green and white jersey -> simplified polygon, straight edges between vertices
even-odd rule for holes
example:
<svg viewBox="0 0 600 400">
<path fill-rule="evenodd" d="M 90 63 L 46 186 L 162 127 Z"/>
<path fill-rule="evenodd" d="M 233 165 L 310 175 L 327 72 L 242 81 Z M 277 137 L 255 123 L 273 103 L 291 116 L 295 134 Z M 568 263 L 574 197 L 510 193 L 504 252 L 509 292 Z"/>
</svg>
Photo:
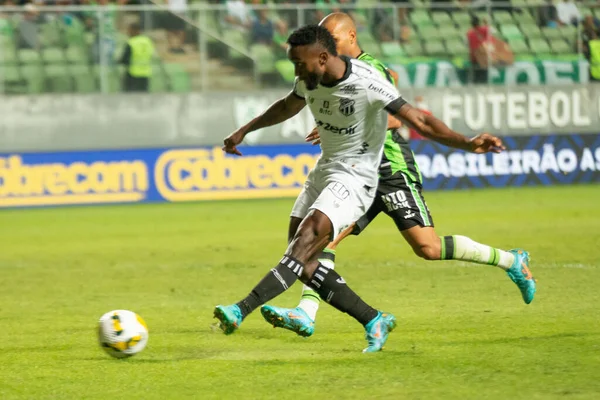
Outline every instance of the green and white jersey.
<svg viewBox="0 0 600 400">
<path fill-rule="evenodd" d="M 414 154 L 410 148 L 409 143 L 395 130 L 387 130 L 384 145 L 384 149 L 382 159 L 379 170 L 380 179 L 381 181 L 400 179 L 395 174 L 399 172 L 403 174 L 412 182 L 422 183 L 422 177 L 414 156 Z M 358 56 L 358 60 L 365 62 L 372 66 L 380 72 L 383 77 L 394 85 L 396 84 L 388 69 L 383 63 L 367 53 L 363 52 Z"/>
</svg>

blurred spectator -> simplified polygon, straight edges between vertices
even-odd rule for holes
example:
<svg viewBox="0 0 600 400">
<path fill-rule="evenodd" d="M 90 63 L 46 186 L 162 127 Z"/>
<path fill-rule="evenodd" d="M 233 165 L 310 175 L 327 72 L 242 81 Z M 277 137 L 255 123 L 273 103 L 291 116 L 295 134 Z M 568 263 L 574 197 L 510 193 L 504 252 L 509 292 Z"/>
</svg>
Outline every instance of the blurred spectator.
<svg viewBox="0 0 600 400">
<path fill-rule="evenodd" d="M 251 27 L 253 22 L 258 19 L 259 19 L 259 15 L 260 7 L 264 4 L 263 0 L 245 0 L 246 6 L 248 9 L 249 18 L 250 22 L 249 26 Z"/>
<path fill-rule="evenodd" d="M 581 49 L 584 55 L 590 64 L 589 77 L 591 81 L 600 81 L 600 33 L 594 19 L 591 15 L 587 15 L 583 20 L 580 40 L 578 42 L 578 46 L 581 46 Z"/>
<path fill-rule="evenodd" d="M 371 32 L 373 36 L 381 41 L 392 41 L 393 24 L 392 17 L 388 14 L 388 10 L 384 6 L 380 5 L 373 10 L 373 22 L 371 26 Z"/>
<path fill-rule="evenodd" d="M 100 14 L 96 13 L 91 13 L 90 18 L 93 25 L 93 29 L 95 36 L 93 47 L 92 49 L 95 62 L 110 65 L 114 64 L 114 57 L 116 48 L 117 22 L 118 11 L 116 4 L 111 4 L 109 0 L 98 0 L 97 4 L 100 9 Z"/>
<path fill-rule="evenodd" d="M 488 73 L 487 62 L 485 66 L 481 59 L 482 48 L 485 52 L 485 44 L 489 39 L 491 35 L 489 28 L 486 24 L 482 23 L 478 17 L 472 15 L 471 20 L 472 28 L 467 33 L 467 38 L 470 52 L 471 66 L 470 80 L 474 83 L 488 83 Z"/>
<path fill-rule="evenodd" d="M 129 33 L 130 38 L 128 41 L 120 61 L 120 63 L 127 67 L 123 82 L 123 87 L 126 92 L 147 92 L 149 88 L 149 80 L 152 74 L 152 60 L 154 53 L 154 46 L 152 40 L 141 32 L 141 28 L 138 23 L 130 24 Z"/>
<path fill-rule="evenodd" d="M 24 12 L 21 20 L 18 26 L 19 35 L 18 40 L 18 47 L 28 49 L 38 49 L 40 46 L 39 29 L 43 20 L 37 8 L 34 4 L 29 3 L 24 6 Z"/>
<path fill-rule="evenodd" d="M 564 25 L 568 25 L 570 24 L 577 25 L 582 18 L 581 14 L 573 0 L 563 0 L 556 4 L 556 8 L 559 22 Z"/>
<path fill-rule="evenodd" d="M 581 37 L 584 42 L 589 41 L 592 36 L 599 34 L 599 30 L 597 22 L 592 15 L 588 15 L 584 17 L 582 25 Z"/>
<path fill-rule="evenodd" d="M 593 31 L 590 35 L 589 40 L 586 45 L 587 50 L 585 53 L 586 57 L 589 61 L 590 65 L 590 80 L 593 81 L 600 82 L 600 41 L 597 32 Z"/>
<path fill-rule="evenodd" d="M 269 10 L 262 9 L 258 10 L 257 17 L 252 23 L 251 30 L 251 43 L 256 44 L 264 44 L 269 46 L 273 44 L 274 30 L 273 22 L 268 19 Z"/>
<path fill-rule="evenodd" d="M 555 28 L 559 26 L 558 13 L 556 8 L 553 3 L 553 0 L 546 0 L 546 4 L 539 8 L 538 20 L 538 24 L 542 27 L 553 27 Z"/>
<path fill-rule="evenodd" d="M 251 19 L 250 12 L 246 4 L 243 0 L 227 0 L 225 4 L 226 6 L 226 14 L 224 18 L 224 21 L 229 28 L 233 27 L 237 29 L 245 30 L 249 27 L 251 23 Z"/>
<path fill-rule="evenodd" d="M 491 28 L 486 24 L 482 24 L 478 17 L 473 15 L 471 18 L 472 27 L 467 33 L 471 62 L 471 82 L 476 83 L 484 83 L 488 82 L 488 69 L 490 66 L 503 67 L 514 64 L 514 54 L 507 43 L 494 36 Z"/>
<path fill-rule="evenodd" d="M 183 45 L 185 41 L 185 33 L 186 23 L 184 19 L 187 9 L 187 0 L 167 0 L 169 12 L 164 15 L 164 27 L 167 31 L 167 39 L 169 46 L 169 52 L 174 53 L 184 53 Z"/>
<path fill-rule="evenodd" d="M 283 20 L 279 20 L 275 25 L 275 31 L 273 37 L 273 42 L 275 45 L 275 50 L 279 55 L 283 55 L 286 53 L 288 45 L 287 44 L 287 40 L 289 35 L 288 24 Z"/>
<path fill-rule="evenodd" d="M 399 24 L 397 21 L 393 21 L 393 17 L 389 15 L 385 8 L 379 7 L 374 10 L 374 15 L 372 27 L 372 34 L 378 39 L 383 42 L 387 42 L 394 41 L 394 24 Z M 399 41 L 402 43 L 408 43 L 411 35 L 411 31 L 408 23 L 400 23 L 400 35 Z"/>
<path fill-rule="evenodd" d="M 80 11 L 80 12 L 76 13 L 77 17 L 83 22 L 87 31 L 93 31 L 95 27 L 96 23 L 97 14 L 93 11 L 90 10 Z M 79 0 L 79 5 L 84 6 L 90 6 L 94 5 L 91 0 Z"/>
<path fill-rule="evenodd" d="M 408 16 L 409 10 L 408 8 L 412 6 L 409 0 L 391 0 L 392 2 L 393 3 L 398 5 L 399 7 L 397 10 L 397 15 L 398 21 L 397 23 L 404 25 L 408 23 Z"/>
</svg>

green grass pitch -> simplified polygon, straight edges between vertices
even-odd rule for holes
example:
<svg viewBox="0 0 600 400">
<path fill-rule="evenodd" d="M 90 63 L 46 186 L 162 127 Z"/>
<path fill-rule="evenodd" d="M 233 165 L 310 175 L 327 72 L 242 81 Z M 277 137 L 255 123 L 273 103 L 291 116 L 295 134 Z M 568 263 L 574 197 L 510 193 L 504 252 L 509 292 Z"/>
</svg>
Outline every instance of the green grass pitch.
<svg viewBox="0 0 600 400">
<path fill-rule="evenodd" d="M 356 321 L 323 304 L 313 337 L 305 339 L 267 325 L 258 312 L 250 316 L 233 336 L 211 330 L 213 306 L 238 301 L 281 257 L 285 248 L 288 214 L 294 199 L 15 210 L 0 210 L 0 399 L 321 399 L 600 399 L 600 185 L 581 186 L 426 193 L 439 235 L 458 234 L 501 248 L 523 247 L 532 253 L 531 271 L 538 280 L 538 292 L 531 306 L 523 303 L 517 288 L 499 268 L 456 262 L 426 262 L 414 256 L 389 219 L 382 215 L 362 236 L 349 238 L 338 248 L 336 269 L 366 301 L 397 316 L 399 324 L 382 353 L 366 355 L 360 352 L 365 345 L 363 329 Z M 146 351 L 128 360 L 110 359 L 98 346 L 95 334 L 96 322 L 103 313 L 120 307 L 138 312 L 149 324 L 150 338 Z M 299 283 L 271 304 L 295 307 L 301 290 Z"/>
</svg>

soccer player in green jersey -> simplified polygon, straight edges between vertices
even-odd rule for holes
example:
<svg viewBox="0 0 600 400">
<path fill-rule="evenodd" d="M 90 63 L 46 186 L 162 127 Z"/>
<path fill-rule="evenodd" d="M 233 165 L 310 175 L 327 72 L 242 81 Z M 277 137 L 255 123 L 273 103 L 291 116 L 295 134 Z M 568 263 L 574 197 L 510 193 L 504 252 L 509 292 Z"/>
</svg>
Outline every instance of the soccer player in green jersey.
<svg viewBox="0 0 600 400">
<path fill-rule="evenodd" d="M 394 221 L 400 232 L 418 256 L 427 260 L 461 260 L 480 264 L 496 266 L 503 269 L 520 290 L 524 301 L 528 304 L 532 301 L 536 290 L 536 284 L 529 269 L 529 253 L 521 249 L 506 251 L 478 243 L 467 237 L 458 235 L 446 236 L 438 236 L 434 228 L 433 222 L 422 193 L 422 177 L 412 152 L 406 140 L 402 138 L 397 129 L 400 125 L 395 118 L 389 117 L 383 155 L 379 170 L 379 182 L 374 203 L 363 217 L 337 237 L 321 255 L 319 261 L 328 268 L 334 268 L 335 249 L 341 240 L 351 234 L 357 235 L 383 211 Z M 277 327 L 285 328 L 305 337 L 312 335 L 314 331 L 314 323 L 321 299 L 314 290 L 305 285 L 299 305 L 293 309 L 265 305 L 260 309 L 266 321 Z M 357 41 L 356 28 L 350 16 L 343 13 L 333 13 L 324 18 L 320 24 L 329 30 L 336 41 L 338 53 L 366 62 L 377 69 L 389 81 L 395 84 L 394 73 L 378 60 L 361 50 Z M 307 137 L 307 141 L 318 143 L 318 132 L 315 128 Z"/>
</svg>

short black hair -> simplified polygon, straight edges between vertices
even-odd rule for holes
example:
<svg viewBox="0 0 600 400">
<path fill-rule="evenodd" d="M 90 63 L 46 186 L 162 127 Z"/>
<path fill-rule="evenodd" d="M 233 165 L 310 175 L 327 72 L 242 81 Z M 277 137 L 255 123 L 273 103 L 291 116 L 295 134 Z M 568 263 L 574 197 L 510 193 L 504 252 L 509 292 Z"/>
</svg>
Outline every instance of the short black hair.
<svg viewBox="0 0 600 400">
<path fill-rule="evenodd" d="M 302 27 L 294 31 L 288 38 L 287 42 L 291 47 L 298 46 L 309 45 L 317 43 L 321 44 L 330 54 L 337 56 L 336 44 L 335 40 L 329 31 L 325 27 L 313 24 Z"/>
</svg>

